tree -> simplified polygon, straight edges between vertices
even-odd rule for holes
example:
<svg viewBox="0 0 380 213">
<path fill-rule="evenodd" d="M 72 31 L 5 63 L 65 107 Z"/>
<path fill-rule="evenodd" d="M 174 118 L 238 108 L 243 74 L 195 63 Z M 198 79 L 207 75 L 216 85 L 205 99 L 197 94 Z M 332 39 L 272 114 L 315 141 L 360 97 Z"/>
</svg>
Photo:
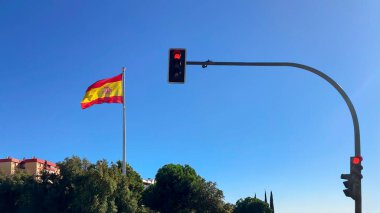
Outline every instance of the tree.
<svg viewBox="0 0 380 213">
<path fill-rule="evenodd" d="M 225 213 L 233 213 L 235 208 L 235 205 L 230 203 L 225 203 L 223 207 Z"/>
<path fill-rule="evenodd" d="M 209 182 L 211 181 L 206 182 L 203 178 L 199 180 L 199 182 L 197 186 L 196 195 L 196 201 L 194 207 L 197 213 L 198 212 L 211 212 L 215 213 L 220 212 L 224 212 L 224 204 L 223 200 L 224 196 L 222 191 L 217 188 L 215 182 Z"/>
<path fill-rule="evenodd" d="M 266 190 L 265 192 L 265 198 L 264 202 L 267 203 L 267 199 Z"/>
<path fill-rule="evenodd" d="M 271 190 L 270 199 L 270 208 L 274 213 L 274 209 L 273 196 L 272 191 Z"/>
<path fill-rule="evenodd" d="M 33 191 L 32 191 L 34 187 L 30 187 L 33 182 L 33 178 L 30 176 L 23 173 L 19 173 L 12 175 L 0 175 L 0 208 L 4 213 L 13 212 L 24 212 L 28 209 L 33 212 L 33 204 L 32 200 L 33 196 L 32 195 Z"/>
<path fill-rule="evenodd" d="M 224 212 L 223 192 L 216 188 L 216 183 L 211 182 L 207 182 L 195 172 L 195 170 L 188 165 L 182 166 L 183 165 L 168 164 L 159 169 L 155 177 L 156 183 L 148 188 L 144 191 L 142 200 L 144 204 L 153 210 L 159 211 L 162 213 L 195 212 L 211 212 L 215 213 Z"/>
<path fill-rule="evenodd" d="M 141 177 L 128 165 L 126 167 L 127 175 L 123 176 L 121 172 L 121 163 L 114 164 L 112 163 L 110 167 L 106 160 L 97 161 L 95 165 L 90 163 L 85 159 L 82 160 L 76 156 L 71 158 L 66 158 L 63 162 L 58 163 L 62 176 L 59 187 L 66 193 L 62 194 L 65 203 L 63 207 L 63 212 L 140 212 L 141 208 L 139 202 L 143 188 Z"/>
<path fill-rule="evenodd" d="M 122 162 L 118 160 L 117 164 L 112 166 L 112 167 L 118 175 L 118 179 L 119 179 L 117 188 L 115 192 L 115 202 L 118 207 L 118 212 L 136 212 L 140 213 L 149 212 L 142 208 L 140 202 L 143 190 L 144 189 L 141 177 L 138 173 L 134 171 L 132 167 L 126 164 L 126 176 L 123 176 L 121 172 L 122 170 Z"/>
<path fill-rule="evenodd" d="M 110 164 L 105 160 L 97 161 L 94 165 L 85 159 L 74 156 L 57 164 L 60 169 L 60 175 L 52 174 L 44 170 L 38 177 L 22 173 L 17 173 L 13 175 L 0 175 L 0 211 L 5 213 L 22 212 L 82 212 L 86 213 L 95 212 L 108 212 L 143 213 L 149 211 L 142 207 L 140 203 L 143 186 L 141 178 L 128 164 L 126 167 L 127 175 L 123 176 L 120 162 Z"/>
<path fill-rule="evenodd" d="M 267 203 L 255 198 L 248 197 L 244 199 L 239 199 L 236 203 L 235 210 L 234 208 L 234 213 L 270 213 L 274 212 L 272 211 Z"/>
<path fill-rule="evenodd" d="M 39 176 L 29 175 L 21 172 L 13 175 L 0 175 L 0 206 L 1 212 L 7 213 L 20 212 L 78 212 L 108 212 L 143 213 L 150 211 L 144 209 L 139 203 L 143 189 L 141 177 L 127 164 L 127 175 L 123 176 L 121 172 L 121 163 L 113 164 L 109 165 L 107 161 L 101 160 L 92 165 L 88 160 L 75 157 L 67 158 L 62 162 L 58 163 L 60 170 L 60 175 L 52 174 L 44 170 Z"/>
<path fill-rule="evenodd" d="M 6 175 L 0 176 L 0 209 L 4 212 L 55 212 L 57 205 L 57 201 L 51 202 L 55 198 L 53 195 L 51 185 L 55 183 L 50 180 L 50 177 L 48 182 L 48 175 L 44 173 L 38 178 L 34 176 L 26 174 L 22 172 L 17 172 L 16 174 L 10 175 Z"/>
</svg>

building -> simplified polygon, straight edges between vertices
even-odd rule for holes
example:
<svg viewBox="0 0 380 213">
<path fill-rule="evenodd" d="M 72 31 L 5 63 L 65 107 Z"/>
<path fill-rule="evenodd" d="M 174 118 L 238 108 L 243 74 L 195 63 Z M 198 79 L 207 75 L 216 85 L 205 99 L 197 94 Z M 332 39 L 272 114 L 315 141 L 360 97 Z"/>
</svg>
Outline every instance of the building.
<svg viewBox="0 0 380 213">
<path fill-rule="evenodd" d="M 0 159 L 0 173 L 3 174 L 14 174 L 16 170 L 18 167 L 20 160 L 10 157 L 8 157 L 4 159 Z"/>
<path fill-rule="evenodd" d="M 4 159 L 0 159 L 0 173 L 10 175 L 10 174 L 14 174 L 17 170 L 23 171 L 28 174 L 33 175 L 40 175 L 42 171 L 46 171 L 50 173 L 60 174 L 59 173 L 59 169 L 55 163 L 50 162 L 46 160 L 39 159 L 34 157 L 30 159 L 26 159 L 20 160 L 10 157 L 8 157 Z"/>
<path fill-rule="evenodd" d="M 19 168 L 24 170 L 27 174 L 34 175 L 38 175 L 44 170 L 50 173 L 52 173 L 59 174 L 59 170 L 56 164 L 48 161 L 36 158 L 33 158 L 29 159 L 25 159 L 19 163 Z"/>
<path fill-rule="evenodd" d="M 143 184 L 144 186 L 144 190 L 150 186 L 151 185 L 155 184 L 155 179 L 148 178 L 146 181 L 146 179 L 142 179 Z"/>
</svg>

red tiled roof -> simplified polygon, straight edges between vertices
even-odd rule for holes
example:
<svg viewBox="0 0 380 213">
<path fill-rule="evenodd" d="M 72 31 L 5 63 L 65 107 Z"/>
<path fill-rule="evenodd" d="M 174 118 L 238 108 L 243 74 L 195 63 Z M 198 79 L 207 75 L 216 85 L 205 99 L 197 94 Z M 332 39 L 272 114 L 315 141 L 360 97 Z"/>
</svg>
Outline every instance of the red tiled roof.
<svg viewBox="0 0 380 213">
<path fill-rule="evenodd" d="M 46 161 L 47 165 L 51 166 L 56 167 L 56 164 L 48 161 L 36 158 L 32 158 L 30 159 L 25 159 L 22 161 L 21 162 L 21 163 L 25 163 L 36 162 L 44 164 Z"/>
<path fill-rule="evenodd" d="M 18 163 L 21 161 L 15 158 L 9 157 L 8 158 L 2 159 L 0 159 L 0 162 L 14 162 Z"/>
</svg>

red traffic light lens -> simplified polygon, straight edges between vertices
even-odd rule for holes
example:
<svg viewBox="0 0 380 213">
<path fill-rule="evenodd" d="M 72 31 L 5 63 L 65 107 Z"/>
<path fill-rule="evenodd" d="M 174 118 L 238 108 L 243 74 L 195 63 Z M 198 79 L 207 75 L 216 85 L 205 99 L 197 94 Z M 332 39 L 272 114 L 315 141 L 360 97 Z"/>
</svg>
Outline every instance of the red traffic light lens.
<svg viewBox="0 0 380 213">
<path fill-rule="evenodd" d="M 179 59 L 181 58 L 181 54 L 180 53 L 176 53 L 175 55 L 174 53 L 174 59 L 180 60 Z"/>
<path fill-rule="evenodd" d="M 174 57 L 173 55 L 174 59 L 178 60 L 181 59 L 181 55 L 180 51 L 175 51 L 174 53 Z"/>
<path fill-rule="evenodd" d="M 356 165 L 361 163 L 362 159 L 362 157 L 355 157 L 352 159 L 352 163 Z"/>
</svg>

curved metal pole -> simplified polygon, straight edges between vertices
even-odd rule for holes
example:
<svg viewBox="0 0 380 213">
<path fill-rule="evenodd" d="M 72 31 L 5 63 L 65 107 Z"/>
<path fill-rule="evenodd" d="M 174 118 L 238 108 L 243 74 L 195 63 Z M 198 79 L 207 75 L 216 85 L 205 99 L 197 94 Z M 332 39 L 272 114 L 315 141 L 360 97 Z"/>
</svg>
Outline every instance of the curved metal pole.
<svg viewBox="0 0 380 213">
<path fill-rule="evenodd" d="M 360 137 L 359 124 L 356 111 L 350 99 L 342 88 L 330 77 L 324 73 L 314 68 L 302 64 L 287 62 L 219 62 L 207 61 L 203 62 L 191 61 L 187 61 L 186 64 L 189 65 L 201 65 L 204 69 L 209 65 L 237 66 L 281 66 L 294 67 L 306 70 L 315 74 L 321 77 L 331 84 L 340 94 L 343 98 L 347 105 L 350 111 L 352 118 L 354 127 L 355 147 L 355 156 L 360 156 Z"/>
</svg>

